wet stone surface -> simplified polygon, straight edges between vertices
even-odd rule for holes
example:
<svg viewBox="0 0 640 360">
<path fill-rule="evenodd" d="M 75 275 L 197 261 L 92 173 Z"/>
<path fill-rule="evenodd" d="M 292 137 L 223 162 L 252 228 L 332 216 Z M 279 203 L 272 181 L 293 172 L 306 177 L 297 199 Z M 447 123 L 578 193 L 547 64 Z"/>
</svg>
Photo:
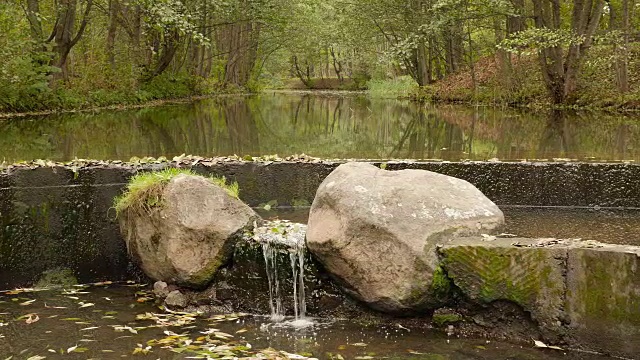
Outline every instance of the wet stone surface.
<svg viewBox="0 0 640 360">
<path fill-rule="evenodd" d="M 96 286 L 33 292 L 12 291 L 0 293 L 0 353 L 2 359 L 89 359 L 142 358 L 179 359 L 233 356 L 269 359 L 303 359 L 311 356 L 320 359 L 505 359 L 607 359 L 590 354 L 534 348 L 532 343 L 519 345 L 480 339 L 462 339 L 457 337 L 453 327 L 450 334 L 394 323 L 365 323 L 323 318 L 309 318 L 304 327 L 288 322 L 271 322 L 268 317 L 229 313 L 225 314 L 206 314 L 172 313 L 159 309 L 151 298 L 151 287 L 137 284 L 107 284 Z"/>
</svg>

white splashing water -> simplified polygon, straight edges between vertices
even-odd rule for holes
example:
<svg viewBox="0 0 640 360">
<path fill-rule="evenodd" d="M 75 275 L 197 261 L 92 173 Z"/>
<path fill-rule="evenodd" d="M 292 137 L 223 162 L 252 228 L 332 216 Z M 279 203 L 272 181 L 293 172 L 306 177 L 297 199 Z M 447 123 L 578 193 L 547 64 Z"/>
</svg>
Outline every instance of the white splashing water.
<svg viewBox="0 0 640 360">
<path fill-rule="evenodd" d="M 273 223 L 266 227 L 270 230 L 262 231 L 257 229 L 256 234 L 256 238 L 262 245 L 263 254 L 265 261 L 269 290 L 271 317 L 272 321 L 284 321 L 285 315 L 281 291 L 281 283 L 285 281 L 279 277 L 279 272 L 285 264 L 278 264 L 278 255 L 282 250 L 283 246 L 287 246 L 289 253 L 290 266 L 292 272 L 293 286 L 294 310 L 295 320 L 300 320 L 305 319 L 306 310 L 304 280 L 304 262 L 305 250 L 304 237 L 306 226 L 282 221 L 274 224 L 278 232 L 270 231 L 275 227 Z"/>
<path fill-rule="evenodd" d="M 269 302 L 272 320 L 277 321 L 281 321 L 285 318 L 280 291 L 279 277 L 278 274 L 277 257 L 278 249 L 269 242 L 262 243 L 263 255 L 265 260 L 266 270 L 269 287 Z"/>
<path fill-rule="evenodd" d="M 293 279 L 294 303 L 294 309 L 295 319 L 304 319 L 306 312 L 305 292 L 304 283 L 304 263 L 305 247 L 304 243 L 297 243 L 294 249 L 291 249 L 289 254 L 291 263 Z"/>
</svg>

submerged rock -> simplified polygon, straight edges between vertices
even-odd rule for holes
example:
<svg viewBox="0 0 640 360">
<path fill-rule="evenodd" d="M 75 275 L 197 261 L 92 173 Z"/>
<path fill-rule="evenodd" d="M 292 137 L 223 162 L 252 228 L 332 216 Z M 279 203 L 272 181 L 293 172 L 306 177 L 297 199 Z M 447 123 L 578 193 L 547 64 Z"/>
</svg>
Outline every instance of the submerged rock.
<svg viewBox="0 0 640 360">
<path fill-rule="evenodd" d="M 182 294 L 179 290 L 174 290 L 168 294 L 165 300 L 165 304 L 174 307 L 185 308 L 188 304 L 188 300 L 186 296 Z"/>
<path fill-rule="evenodd" d="M 202 177 L 182 174 L 172 178 L 161 193 L 159 205 L 153 207 L 150 211 L 134 212 L 125 212 L 119 217 L 121 230 L 127 243 L 129 252 L 137 261 L 145 273 L 154 280 L 194 288 L 203 288 L 212 280 L 218 268 L 227 262 L 232 254 L 235 242 L 260 218 L 251 208 L 219 186 Z"/>
<path fill-rule="evenodd" d="M 423 170 L 386 171 L 365 163 L 348 163 L 340 166 L 327 177 L 320 186 L 310 211 L 307 236 L 307 247 L 340 283 L 348 293 L 378 310 L 400 313 L 436 307 L 447 298 L 449 281 L 440 268 L 435 250 L 437 244 L 445 243 L 454 238 L 487 232 L 503 224 L 504 216 L 499 208 L 471 184 L 463 180 Z"/>
</svg>

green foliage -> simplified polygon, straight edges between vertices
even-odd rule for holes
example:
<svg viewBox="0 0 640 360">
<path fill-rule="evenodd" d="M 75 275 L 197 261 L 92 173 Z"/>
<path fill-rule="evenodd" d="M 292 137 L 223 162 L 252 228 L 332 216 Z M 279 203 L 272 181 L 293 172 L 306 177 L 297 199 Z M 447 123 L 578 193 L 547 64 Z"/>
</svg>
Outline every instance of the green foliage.
<svg viewBox="0 0 640 360">
<path fill-rule="evenodd" d="M 358 0 L 152 0 L 112 1 L 94 6 L 87 15 L 88 25 L 71 50 L 63 73 L 51 64 L 57 64 L 56 39 L 47 39 L 62 12 L 51 1 L 33 0 L 39 4 L 39 14 L 33 14 L 19 1 L 0 1 L 0 113 L 101 107 L 228 92 L 256 92 L 266 88 L 285 88 L 296 76 L 309 88 L 359 90 L 367 86 L 374 97 L 408 97 L 411 93 L 422 99 L 504 103 L 542 103 L 538 83 L 546 81 L 538 61 L 529 61 L 516 72 L 498 70 L 493 82 L 477 72 L 487 68 L 485 58 L 500 57 L 515 68 L 504 54 L 537 57 L 543 50 L 556 49 L 563 56 L 547 61 L 548 69 L 580 69 L 577 82 L 583 87 L 567 101 L 583 105 L 603 94 L 602 106 L 631 108 L 638 107 L 637 72 L 632 66 L 638 54 L 627 50 L 637 45 L 629 33 L 640 25 L 639 11 L 626 11 L 627 21 L 620 0 L 610 1 L 592 36 L 586 36 L 574 22 L 573 10 L 582 3 L 577 1 L 557 2 L 559 18 L 543 27 L 535 23 L 535 1 L 513 2 L 506 0 L 436 0 L 432 1 Z M 571 66 L 553 67 L 552 63 L 566 61 L 568 47 L 585 46 L 579 53 L 581 58 L 592 38 L 600 49 L 598 58 L 582 59 Z M 622 94 L 615 88 L 627 86 L 612 82 L 622 55 L 629 62 L 628 81 L 630 91 Z M 75 34 L 84 18 L 86 2 L 75 0 Z M 458 84 L 456 76 L 472 70 L 471 83 Z M 444 80 L 457 86 L 441 87 L 436 83 Z M 592 82 L 597 77 L 604 79 L 598 87 Z M 415 82 L 430 87 L 418 91 Z M 534 84 L 521 79 L 535 78 Z M 561 73 L 553 77 L 565 81 Z"/>
<path fill-rule="evenodd" d="M 409 76 L 402 76 L 396 78 L 384 80 L 370 80 L 367 84 L 369 96 L 378 98 L 406 98 L 415 93 L 418 89 L 417 83 Z"/>
<path fill-rule="evenodd" d="M 580 45 L 585 41 L 584 37 L 577 35 L 571 31 L 566 29 L 531 28 L 518 32 L 509 38 L 502 41 L 497 47 L 510 52 L 526 55 L 536 54 L 540 49 L 558 47 L 565 47 L 573 45 Z"/>
<path fill-rule="evenodd" d="M 34 286 L 35 288 L 40 289 L 56 287 L 71 287 L 79 283 L 78 282 L 72 270 L 65 268 L 58 268 L 46 271 L 45 271 L 37 282 Z"/>
<path fill-rule="evenodd" d="M 160 171 L 140 173 L 132 177 L 128 184 L 125 192 L 121 195 L 115 198 L 113 207 L 115 208 L 117 216 L 125 212 L 139 213 L 149 213 L 155 208 L 162 207 L 162 194 L 166 185 L 175 177 L 182 174 L 186 175 L 197 176 L 192 170 L 172 168 L 168 168 Z M 239 194 L 239 187 L 237 182 L 227 184 L 225 177 L 206 177 L 210 182 L 225 189 L 233 197 L 238 198 Z"/>
</svg>

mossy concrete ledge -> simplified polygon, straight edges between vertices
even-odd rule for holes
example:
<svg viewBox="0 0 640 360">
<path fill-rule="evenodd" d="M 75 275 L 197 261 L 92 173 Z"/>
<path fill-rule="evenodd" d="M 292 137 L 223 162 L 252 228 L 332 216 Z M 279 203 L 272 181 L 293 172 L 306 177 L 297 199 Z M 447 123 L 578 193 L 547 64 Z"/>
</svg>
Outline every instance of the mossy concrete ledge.
<svg viewBox="0 0 640 360">
<path fill-rule="evenodd" d="M 624 357 L 636 357 L 640 352 L 640 247 L 604 244 L 595 241 L 546 239 L 492 238 L 468 238 L 457 240 L 438 248 L 444 270 L 464 297 L 475 303 L 487 305 L 495 301 L 508 301 L 518 304 L 531 315 L 541 329 L 546 341 Z"/>
</svg>

